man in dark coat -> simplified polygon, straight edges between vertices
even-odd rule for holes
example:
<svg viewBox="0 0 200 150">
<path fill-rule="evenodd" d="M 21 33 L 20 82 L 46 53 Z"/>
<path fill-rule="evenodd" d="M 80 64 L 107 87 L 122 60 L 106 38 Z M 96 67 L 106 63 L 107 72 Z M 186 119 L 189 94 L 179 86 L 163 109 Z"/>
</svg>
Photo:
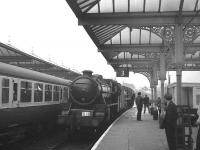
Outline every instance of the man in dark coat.
<svg viewBox="0 0 200 150">
<path fill-rule="evenodd" d="M 176 105 L 174 104 L 172 100 L 172 96 L 170 94 L 166 94 L 165 97 L 165 98 L 167 101 L 166 113 L 164 121 L 164 124 L 166 135 L 169 148 L 169 150 L 176 150 L 176 125 L 177 117 L 178 117 Z"/>
<path fill-rule="evenodd" d="M 156 104 L 159 112 L 159 116 L 161 113 L 161 98 L 159 96 L 156 101 Z"/>
<path fill-rule="evenodd" d="M 131 101 L 132 105 L 134 105 L 135 97 L 135 93 L 133 93 L 131 97 L 131 98 L 132 103 Z"/>
<path fill-rule="evenodd" d="M 141 119 L 141 115 L 143 104 L 143 99 L 141 95 L 141 92 L 138 92 L 138 96 L 136 98 L 137 114 L 137 120 L 139 121 L 143 121 Z"/>
<path fill-rule="evenodd" d="M 144 98 L 143 97 L 144 108 L 144 112 L 143 112 L 145 115 L 146 109 L 147 107 L 149 113 L 149 98 L 146 94 Z"/>
</svg>

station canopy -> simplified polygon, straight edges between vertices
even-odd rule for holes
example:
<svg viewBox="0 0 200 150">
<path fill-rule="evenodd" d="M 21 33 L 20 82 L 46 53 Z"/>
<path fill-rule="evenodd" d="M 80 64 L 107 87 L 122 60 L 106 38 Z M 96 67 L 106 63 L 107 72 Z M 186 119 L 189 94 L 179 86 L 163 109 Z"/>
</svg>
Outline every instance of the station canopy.
<svg viewBox="0 0 200 150">
<path fill-rule="evenodd" d="M 184 48 L 184 60 L 183 71 L 200 71 L 200 0 L 65 0 L 71 8 L 78 19 L 78 24 L 83 26 L 97 47 L 99 52 L 101 52 L 109 64 L 113 67 L 116 72 L 122 68 L 137 73 L 141 73 L 148 77 L 148 80 L 152 74 L 153 65 L 157 64 L 159 69 L 160 54 L 164 52 L 167 58 L 167 70 L 171 71 L 175 71 L 176 67 L 173 59 L 175 51 L 175 25 L 182 25 Z"/>
<path fill-rule="evenodd" d="M 44 60 L 40 58 L 26 53 L 21 51 L 14 47 L 10 45 L 5 45 L 7 44 L 0 43 L 0 62 L 6 63 L 12 65 L 13 65 L 24 68 L 29 69 L 40 72 L 52 75 L 58 77 L 64 78 L 65 79 L 72 80 L 78 76 L 81 74 L 76 71 L 72 70 L 68 68 L 62 67 L 50 62 Z"/>
</svg>

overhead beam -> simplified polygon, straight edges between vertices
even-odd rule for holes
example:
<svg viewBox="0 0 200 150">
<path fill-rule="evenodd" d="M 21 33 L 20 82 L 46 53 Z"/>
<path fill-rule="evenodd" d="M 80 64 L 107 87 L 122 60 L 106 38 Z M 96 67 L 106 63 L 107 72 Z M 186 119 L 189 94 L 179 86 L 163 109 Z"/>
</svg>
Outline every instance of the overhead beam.
<svg viewBox="0 0 200 150">
<path fill-rule="evenodd" d="M 109 64 L 119 64 L 117 65 L 124 64 L 150 64 L 156 61 L 155 59 L 147 58 L 142 58 L 136 59 L 138 58 L 134 58 L 132 59 L 118 59 L 114 60 L 116 59 L 108 60 L 107 60 Z"/>
<path fill-rule="evenodd" d="M 188 20 L 190 20 L 192 16 L 194 18 L 191 23 L 192 24 L 200 24 L 200 18 L 199 20 L 200 14 L 196 14 L 195 12 L 182 12 L 181 16 L 178 15 L 178 12 L 165 12 L 157 13 L 153 12 L 143 13 L 137 12 L 139 13 L 123 13 L 119 12 L 121 13 L 105 13 L 97 14 L 99 13 L 84 14 L 79 17 L 78 24 L 81 25 L 125 25 L 140 26 L 159 25 L 171 25 L 183 23 L 181 24 L 187 24 Z"/>
<path fill-rule="evenodd" d="M 200 66 L 192 66 L 186 67 L 188 66 L 183 66 L 182 69 L 182 71 L 199 71 L 200 70 Z M 176 71 L 177 70 L 176 67 L 172 66 L 170 66 L 169 68 L 168 66 L 168 71 Z"/>
<path fill-rule="evenodd" d="M 120 45 L 122 44 L 114 44 L 112 45 L 101 45 L 98 50 L 100 52 L 145 52 L 156 53 L 161 52 L 159 51 L 168 47 L 161 44 L 136 44 L 132 45 L 126 44 Z"/>
<path fill-rule="evenodd" d="M 124 64 L 149 64 L 154 63 L 156 60 L 159 61 L 155 58 L 134 58 L 130 59 L 109 59 L 107 60 L 109 64 L 119 64 L 117 65 Z M 188 58 L 186 59 L 185 60 L 185 64 L 195 64 L 193 65 L 197 64 L 200 65 L 200 61 L 199 58 L 193 59 L 195 58 Z"/>
<path fill-rule="evenodd" d="M 161 44 L 131 44 L 133 45 L 127 44 L 107 44 L 105 45 L 100 45 L 98 49 L 99 52 L 144 52 L 155 53 L 159 53 L 160 51 L 165 49 L 169 47 L 168 46 Z M 188 44 L 187 43 L 185 44 L 184 45 L 186 53 L 195 53 L 196 51 L 200 51 L 200 43 Z M 172 44 L 171 47 L 174 47 Z"/>
<path fill-rule="evenodd" d="M 136 73 L 145 72 L 150 72 L 151 70 L 152 69 L 142 68 L 138 68 L 140 69 L 134 68 L 129 68 L 129 71 Z M 116 68 L 115 70 L 117 70 Z"/>
<path fill-rule="evenodd" d="M 152 67 L 148 67 L 144 66 L 142 67 L 128 67 L 129 69 L 129 71 L 132 71 L 136 73 L 143 72 L 148 72 L 152 70 Z M 200 66 L 183 66 L 182 71 L 199 71 L 200 70 Z M 167 70 L 168 71 L 176 71 L 176 67 L 174 66 L 169 66 Z M 119 68 L 119 69 L 122 68 L 127 68 L 127 67 L 113 67 L 113 69 L 117 70 Z"/>
<path fill-rule="evenodd" d="M 131 71 L 135 73 L 144 72 L 151 72 L 152 70 L 152 66 L 147 66 L 135 65 L 132 67 L 128 67 L 130 69 L 128 70 Z M 117 66 L 113 66 L 113 69 L 116 70 L 120 69 L 127 68 L 127 67 L 121 67 Z"/>
<path fill-rule="evenodd" d="M 192 59 L 187 58 L 186 60 L 185 58 L 185 64 L 196 64 L 200 65 L 200 59 L 198 58 L 190 58 Z"/>
</svg>

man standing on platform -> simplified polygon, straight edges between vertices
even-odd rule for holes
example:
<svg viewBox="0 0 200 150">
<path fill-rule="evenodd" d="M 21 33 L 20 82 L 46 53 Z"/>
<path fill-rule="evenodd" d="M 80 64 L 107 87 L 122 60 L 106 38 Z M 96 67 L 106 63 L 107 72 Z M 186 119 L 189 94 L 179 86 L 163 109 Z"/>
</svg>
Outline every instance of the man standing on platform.
<svg viewBox="0 0 200 150">
<path fill-rule="evenodd" d="M 132 105 L 133 107 L 134 105 L 135 97 L 135 93 L 133 93 L 131 97 Z"/>
<path fill-rule="evenodd" d="M 166 135 L 169 148 L 169 150 L 176 150 L 176 125 L 177 117 L 178 117 L 176 105 L 174 104 L 172 100 L 172 96 L 170 94 L 166 94 L 165 97 L 165 98 L 167 101 L 166 113 L 164 121 L 164 124 Z"/>
<path fill-rule="evenodd" d="M 143 100 L 144 104 L 144 115 L 146 111 L 146 107 L 147 108 L 149 113 L 149 98 L 146 94 Z"/>
<path fill-rule="evenodd" d="M 141 95 L 141 92 L 138 92 L 138 96 L 136 98 L 137 114 L 137 120 L 139 121 L 143 121 L 141 119 L 141 115 L 143 104 L 143 99 Z"/>
</svg>

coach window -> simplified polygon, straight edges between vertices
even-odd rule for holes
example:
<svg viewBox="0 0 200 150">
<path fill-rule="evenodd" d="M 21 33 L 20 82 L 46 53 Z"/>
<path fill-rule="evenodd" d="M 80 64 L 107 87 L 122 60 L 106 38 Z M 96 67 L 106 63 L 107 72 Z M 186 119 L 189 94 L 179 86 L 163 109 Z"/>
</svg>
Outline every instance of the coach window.
<svg viewBox="0 0 200 150">
<path fill-rule="evenodd" d="M 31 102 L 31 98 L 32 86 L 31 82 L 25 81 L 21 81 L 21 102 Z"/>
<path fill-rule="evenodd" d="M 52 99 L 52 85 L 45 85 L 45 101 L 51 101 Z"/>
<path fill-rule="evenodd" d="M 54 86 L 54 92 L 53 101 L 59 101 L 59 87 L 58 86 Z"/>
<path fill-rule="evenodd" d="M 18 94 L 17 95 L 18 91 L 18 84 L 14 82 L 14 79 L 13 81 L 13 101 L 17 101 L 17 96 Z"/>
<path fill-rule="evenodd" d="M 60 100 L 63 101 L 63 87 L 60 87 Z"/>
<path fill-rule="evenodd" d="M 43 96 L 43 84 L 39 83 L 35 83 L 34 86 L 34 102 L 42 102 Z"/>
<path fill-rule="evenodd" d="M 2 104 L 8 103 L 9 101 L 9 79 L 7 79 L 3 78 L 2 81 Z"/>
<path fill-rule="evenodd" d="M 64 91 L 62 92 L 64 92 L 63 97 L 63 101 L 66 102 L 68 101 L 68 88 L 66 87 L 64 87 Z"/>
</svg>

